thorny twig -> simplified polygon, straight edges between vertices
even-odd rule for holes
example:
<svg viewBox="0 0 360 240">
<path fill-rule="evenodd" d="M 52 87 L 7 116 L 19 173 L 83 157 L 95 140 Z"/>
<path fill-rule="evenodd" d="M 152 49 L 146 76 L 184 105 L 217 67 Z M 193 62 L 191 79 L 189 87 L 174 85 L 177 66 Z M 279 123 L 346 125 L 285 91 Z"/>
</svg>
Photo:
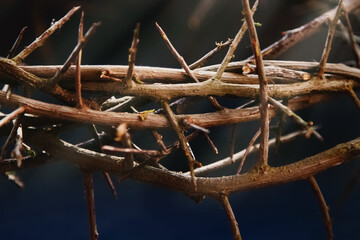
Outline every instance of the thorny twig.
<svg viewBox="0 0 360 240">
<path fill-rule="evenodd" d="M 216 47 L 206 54 L 201 58 L 195 62 L 190 65 L 189 66 L 190 69 L 193 70 L 197 68 L 202 67 L 206 62 L 209 59 L 224 48 L 225 47 L 229 46 L 232 42 L 232 39 L 228 39 L 227 41 L 223 43 L 224 42 L 216 43 Z"/>
<path fill-rule="evenodd" d="M 62 75 L 68 70 L 75 59 L 78 55 L 79 52 L 84 46 L 87 42 L 90 37 L 94 34 L 96 30 L 101 24 L 99 21 L 98 23 L 94 23 L 86 33 L 81 39 L 75 47 L 74 49 L 60 70 L 56 72 L 56 73 L 50 80 L 53 84 L 57 84 Z"/>
<path fill-rule="evenodd" d="M 319 65 L 319 68 L 318 75 L 320 78 L 324 78 L 325 67 L 328 57 L 330 53 L 332 41 L 336 27 L 341 15 L 341 11 L 342 7 L 341 8 L 342 3 L 342 0 L 339 0 L 339 2 L 337 8 L 336 13 L 333 19 L 331 21 L 329 18 L 329 27 L 328 34 L 324 48 Z"/>
<path fill-rule="evenodd" d="M 187 64 L 184 59 L 177 51 L 171 43 L 167 36 L 163 30 L 158 24 L 159 23 L 155 23 L 160 33 L 168 47 L 180 64 L 185 71 L 195 82 L 199 83 L 199 81 Z M 217 101 L 214 97 L 210 96 L 208 98 L 209 100 L 215 108 L 215 109 L 220 110 L 224 108 L 217 102 Z"/>
<path fill-rule="evenodd" d="M 324 140 L 320 134 L 313 128 L 313 122 L 308 122 L 304 121 L 301 117 L 296 114 L 286 106 L 282 104 L 278 101 L 274 99 L 271 96 L 270 98 L 269 96 L 268 101 L 278 109 L 284 113 L 289 117 L 291 118 L 298 124 L 304 128 L 307 129 L 308 133 L 307 135 L 309 136 L 312 134 L 313 134 L 321 141 L 323 141 Z"/>
<path fill-rule="evenodd" d="M 284 127 L 286 122 L 286 118 L 287 116 L 284 111 L 279 111 L 278 116 L 278 123 L 276 127 L 276 153 L 278 150 L 281 142 L 280 141 L 280 140 L 282 133 Z M 282 105 L 287 106 L 288 102 L 288 99 L 284 99 L 283 102 L 284 104 Z"/>
<path fill-rule="evenodd" d="M 233 161 L 234 150 L 235 148 L 236 136 L 237 124 L 233 124 L 232 126 L 232 130 L 230 144 L 230 160 Z"/>
<path fill-rule="evenodd" d="M 16 64 L 18 64 L 23 61 L 26 57 L 36 49 L 44 44 L 44 43 L 57 29 L 61 28 L 64 23 L 66 23 L 75 12 L 81 8 L 78 6 L 73 8 L 65 15 L 65 16 L 56 22 L 42 34 L 38 37 L 28 46 L 12 59 Z"/>
<path fill-rule="evenodd" d="M 203 132 L 203 134 L 206 138 L 209 143 L 215 154 L 218 154 L 218 150 L 217 148 L 209 136 L 209 134 L 205 132 Z"/>
<path fill-rule="evenodd" d="M 83 171 L 84 182 L 86 197 L 87 206 L 88 210 L 89 220 L 90 240 L 97 240 L 98 238 L 98 234 L 96 222 L 95 208 L 94 195 L 94 190 L 93 181 L 92 177 L 91 172 L 85 171 Z"/>
<path fill-rule="evenodd" d="M 230 156 L 225 158 L 209 164 L 202 167 L 194 170 L 196 175 L 202 175 L 209 172 L 213 172 L 214 171 L 235 163 L 239 162 L 243 157 L 248 149 L 244 149 L 234 154 L 232 159 Z M 280 142 L 284 143 L 291 141 L 300 136 L 302 136 L 306 135 L 307 131 L 296 131 L 289 134 L 282 136 L 281 135 Z M 255 144 L 257 145 L 254 145 L 249 149 L 248 154 L 250 154 L 258 151 L 260 146 L 260 144 Z M 277 139 L 273 138 L 269 140 L 269 147 L 274 147 L 275 145 L 276 140 Z M 190 173 L 186 173 L 187 175 Z"/>
<path fill-rule="evenodd" d="M 248 28 L 248 24 L 244 21 L 240 29 L 236 35 L 229 48 L 227 53 L 217 71 L 216 74 L 213 78 L 215 80 L 221 80 L 221 78 L 229 63 L 234 57 L 234 53 L 238 45 L 243 37 L 245 33 Z M 258 4 L 258 0 L 254 3 L 254 4 L 250 12 L 251 17 L 256 10 Z"/>
<path fill-rule="evenodd" d="M 82 49 L 80 49 L 78 53 L 76 64 L 76 83 L 75 85 L 79 108 L 83 108 L 84 106 L 81 93 L 81 67 L 82 53 Z M 80 21 L 78 33 L 78 44 L 80 44 L 82 40 L 83 36 L 83 33 L 84 11 L 82 11 Z"/>
<path fill-rule="evenodd" d="M 240 240 L 242 239 L 240 233 L 237 221 L 236 220 L 234 213 L 228 199 L 228 196 L 226 195 L 221 194 L 219 197 L 219 200 L 224 208 L 228 217 L 233 235 L 234 240 Z"/>
<path fill-rule="evenodd" d="M 12 112 L 8 114 L 3 118 L 0 121 L 0 127 L 1 127 L 6 124 L 13 119 L 13 118 L 22 113 L 25 111 L 25 108 L 22 106 L 18 108 Z"/>
<path fill-rule="evenodd" d="M 267 79 L 265 75 L 263 62 L 262 61 L 262 56 L 260 48 L 259 40 L 258 39 L 254 22 L 251 12 L 248 0 L 242 0 L 243 10 L 243 14 L 245 17 L 251 41 L 253 52 L 255 56 L 258 78 L 259 78 L 260 92 L 260 106 L 261 128 L 260 151 L 259 162 L 259 166 L 266 166 L 268 159 L 268 150 L 269 128 L 269 124 L 268 105 L 267 100 L 268 102 L 268 94 Z"/>
<path fill-rule="evenodd" d="M 175 116 L 170 107 L 167 101 L 161 100 L 161 104 L 171 125 L 175 131 L 179 139 L 180 145 L 184 152 L 185 152 L 185 156 L 187 157 L 190 171 L 191 179 L 194 189 L 196 189 L 197 188 L 195 176 L 194 171 L 194 164 L 196 160 L 195 159 L 189 144 L 184 135 L 183 131 L 179 125 L 178 121 Z"/>
<path fill-rule="evenodd" d="M 13 57 L 14 53 L 17 49 L 22 39 L 26 29 L 27 29 L 27 26 L 25 26 L 20 32 L 12 47 L 9 51 L 7 57 L 9 59 Z"/>
<path fill-rule="evenodd" d="M 132 83 L 133 71 L 135 65 L 135 61 L 138 43 L 139 43 L 139 37 L 140 25 L 141 24 L 137 23 L 134 32 L 131 48 L 130 46 L 129 51 L 128 63 L 129 63 L 127 74 L 124 80 L 124 85 L 127 87 L 131 86 Z"/>
<path fill-rule="evenodd" d="M 359 110 L 360 110 L 360 101 L 353 89 L 353 88 L 349 86 L 348 89 L 347 89 L 350 96 L 353 100 Z"/>
<path fill-rule="evenodd" d="M 238 169 L 237 174 L 240 174 L 241 171 L 246 158 L 250 151 L 252 149 L 255 142 L 260 135 L 261 131 L 261 129 L 259 129 L 255 134 L 249 143 L 247 148 L 246 149 L 246 150 L 242 158 Z"/>
<path fill-rule="evenodd" d="M 308 178 L 308 182 L 309 182 L 314 193 L 318 201 L 320 207 L 323 220 L 326 230 L 328 240 L 332 240 L 333 238 L 332 222 L 330 216 L 328 207 L 321 191 L 314 176 L 312 176 Z"/>
<path fill-rule="evenodd" d="M 292 30 L 286 31 L 282 38 L 268 47 L 261 51 L 264 59 L 273 59 L 275 58 L 300 41 L 310 36 L 319 30 L 320 26 L 325 22 L 326 22 L 329 16 L 334 16 L 338 8 L 334 8 L 324 13 L 318 17 L 314 19 L 308 23 L 301 26 Z M 346 0 L 343 5 L 344 10 L 350 12 L 356 9 L 360 6 L 360 2 L 357 0 Z"/>
<path fill-rule="evenodd" d="M 9 145 L 14 139 L 16 136 L 18 127 L 19 127 L 22 121 L 23 115 L 23 114 L 18 115 L 18 116 L 14 122 L 13 126 L 10 133 L 9 134 L 3 146 L 2 147 L 1 152 L 0 161 L 3 161 L 5 157 L 6 152 Z"/>
</svg>

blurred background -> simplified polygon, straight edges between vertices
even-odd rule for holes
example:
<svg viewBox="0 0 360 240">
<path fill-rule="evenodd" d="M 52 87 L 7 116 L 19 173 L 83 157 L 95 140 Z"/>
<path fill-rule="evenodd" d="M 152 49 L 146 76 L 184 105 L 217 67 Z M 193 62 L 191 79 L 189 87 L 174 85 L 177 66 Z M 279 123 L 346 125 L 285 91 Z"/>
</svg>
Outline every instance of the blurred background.
<svg viewBox="0 0 360 240">
<path fill-rule="evenodd" d="M 86 45 L 83 52 L 83 64 L 103 64 L 126 65 L 134 27 L 138 21 L 141 25 L 139 46 L 136 58 L 136 65 L 181 68 L 170 52 L 155 27 L 155 21 L 162 27 L 178 51 L 189 64 L 195 61 L 215 47 L 215 43 L 233 38 L 242 24 L 241 0 L 198 0 L 194 1 L 172 0 L 121 0 L 86 1 L 0 0 L 0 56 L 6 56 L 21 29 L 27 27 L 20 49 L 29 44 L 55 21 L 65 15 L 72 7 L 81 5 L 85 13 L 85 31 L 95 22 L 101 21 L 102 25 Z M 119 197 L 115 201 L 101 173 L 94 173 L 95 199 L 99 239 L 233 239 L 225 212 L 217 201 L 207 198 L 198 205 L 184 194 L 129 180 L 115 186 Z M 0 177 L 0 239 L 88 239 L 88 222 L 82 175 L 77 168 L 61 162 L 18 172 L 25 186 L 22 190 L 4 177 Z M 243 239 L 326 239 L 325 231 L 317 202 L 307 181 L 292 183 L 234 194 L 230 198 Z M 346 96 L 341 96 L 333 100 L 298 112 L 303 119 L 321 125 L 320 132 L 326 141 L 321 142 L 316 139 L 301 139 L 281 146 L 279 152 L 270 151 L 270 164 L 283 164 L 302 159 L 359 136 L 360 130 L 360 113 L 350 98 Z M 334 231 L 336 239 L 359 239 L 360 211 L 360 185 L 352 178 L 359 178 L 359 161 L 353 161 L 330 169 L 316 176 L 334 219 Z M 263 25 L 257 28 L 262 49 L 280 38 L 282 32 L 302 25 L 336 5 L 336 1 L 298 0 L 294 1 L 276 0 L 261 0 L 254 19 Z M 80 12 L 76 14 L 42 46 L 26 59 L 25 65 L 63 64 L 76 44 Z M 198 161 L 204 164 L 210 163 L 229 155 L 231 126 L 226 126 L 211 129 L 211 137 L 220 150 L 216 156 L 200 138 L 191 144 Z M 293 60 L 320 61 L 327 32 L 325 25 L 321 31 L 288 50 L 278 59 Z M 328 62 L 352 62 L 352 50 L 342 37 L 336 36 Z M 260 125 L 258 121 L 238 125 L 235 151 L 245 149 Z M 235 54 L 235 61 L 244 59 L 252 54 L 249 40 L 246 34 Z M 89 137 L 82 129 L 64 135 L 64 139 L 74 144 L 85 140 Z M 187 164 L 182 152 L 174 153 L 167 161 L 175 168 L 182 169 Z M 359 11 L 351 17 L 355 34 L 360 35 Z M 344 204 L 340 204 L 349 182 L 355 183 Z M 141 138 L 150 138 L 149 134 L 134 134 L 135 142 L 141 144 Z M 248 157 L 245 167 L 249 168 L 257 158 L 256 154 Z M 225 51 L 212 59 L 209 64 L 220 63 Z M 283 133 L 287 133 L 297 128 L 289 121 Z M 204 101 L 200 111 L 212 111 L 211 107 Z M 225 104 L 232 104 L 229 100 L 219 99 Z"/>
</svg>

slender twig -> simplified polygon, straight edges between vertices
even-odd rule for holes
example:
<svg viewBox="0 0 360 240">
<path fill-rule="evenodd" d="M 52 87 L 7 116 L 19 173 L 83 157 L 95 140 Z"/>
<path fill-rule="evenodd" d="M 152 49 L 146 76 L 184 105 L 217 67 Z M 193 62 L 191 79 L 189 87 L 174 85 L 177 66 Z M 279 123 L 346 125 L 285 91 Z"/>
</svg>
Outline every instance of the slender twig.
<svg viewBox="0 0 360 240">
<path fill-rule="evenodd" d="M 357 67 L 360 68 L 360 51 L 359 46 L 355 40 L 353 31 L 351 23 L 349 18 L 348 13 L 347 11 L 344 11 L 344 15 L 348 32 L 350 42 L 351 48 L 352 46 L 354 56 L 356 61 Z"/>
<path fill-rule="evenodd" d="M 235 160 L 233 158 L 235 147 L 236 136 L 237 124 L 233 124 L 232 127 L 231 139 L 230 144 L 230 159 L 231 161 Z"/>
<path fill-rule="evenodd" d="M 255 142 L 260 135 L 261 131 L 261 129 L 259 129 L 255 134 L 249 143 L 247 148 L 246 149 L 246 150 L 242 158 L 238 169 L 237 174 L 241 174 L 240 173 L 244 164 L 245 160 L 251 149 L 252 149 Z"/>
<path fill-rule="evenodd" d="M 326 22 L 329 16 L 334 16 L 338 8 L 334 8 L 322 14 L 318 17 L 307 23 L 299 27 L 285 32 L 285 33 L 281 39 L 272 44 L 268 47 L 262 50 L 262 54 L 265 59 L 274 59 L 278 56 L 297 43 L 306 38 L 312 35 L 318 31 L 323 23 Z M 360 6 L 360 2 L 357 0 L 345 0 L 343 6 L 344 10 L 350 12 L 356 10 Z M 253 56 L 249 58 L 250 60 Z"/>
<path fill-rule="evenodd" d="M 96 221 L 95 207 L 94 196 L 94 190 L 93 181 L 92 177 L 91 172 L 85 171 L 83 171 L 84 182 L 86 197 L 87 206 L 88 210 L 89 221 L 90 239 L 91 240 L 96 240 L 98 239 L 98 235 Z"/>
<path fill-rule="evenodd" d="M 177 141 L 172 144 L 166 148 L 166 153 L 170 153 L 176 149 L 180 148 L 181 147 L 180 142 L 178 139 Z M 189 142 L 191 141 L 201 134 L 201 132 L 199 131 L 195 131 L 190 134 L 186 136 L 185 137 L 186 141 Z"/>
<path fill-rule="evenodd" d="M 6 124 L 13 119 L 13 118 L 22 113 L 25 111 L 25 108 L 21 106 L 21 107 L 18 108 L 12 112 L 8 114 L 3 118 L 0 121 L 0 127 L 1 127 Z"/>
<path fill-rule="evenodd" d="M 95 34 L 96 29 L 102 24 L 99 22 L 97 23 L 93 23 L 93 24 L 90 28 L 77 44 L 68 58 L 61 68 L 61 69 L 57 71 L 55 75 L 52 77 L 50 81 L 54 84 L 58 83 L 59 80 L 70 67 L 73 62 L 78 55 L 79 52 L 84 46 L 90 37 Z"/>
<path fill-rule="evenodd" d="M 117 192 L 114 185 L 109 173 L 107 172 L 103 172 L 103 175 L 112 193 L 114 198 L 117 199 Z"/>
<path fill-rule="evenodd" d="M 232 43 L 232 39 L 228 39 L 227 41 L 223 43 L 224 42 L 216 43 L 216 47 L 206 54 L 201 58 L 195 62 L 190 65 L 189 66 L 190 69 L 193 70 L 197 68 L 202 67 L 206 62 L 207 61 L 217 53 L 221 51 L 223 48 L 228 46 Z"/>
<path fill-rule="evenodd" d="M 1 152 L 0 161 L 3 161 L 5 157 L 6 152 L 9 145 L 15 138 L 16 136 L 17 130 L 21 123 L 22 122 L 23 114 L 19 114 L 14 123 L 12 129 L 5 142 L 3 146 L 2 147 Z"/>
<path fill-rule="evenodd" d="M 16 130 L 15 144 L 12 151 L 11 152 L 11 156 L 15 156 L 17 161 L 17 166 L 20 167 L 22 166 L 22 162 L 23 158 L 21 151 L 22 150 L 24 149 L 23 136 L 22 126 L 20 124 L 19 126 Z"/>
<path fill-rule="evenodd" d="M 179 125 L 178 121 L 175 116 L 167 101 L 161 100 L 161 104 L 166 114 L 168 120 L 171 125 L 175 131 L 179 139 L 180 145 L 183 150 L 184 151 L 188 161 L 192 183 L 195 189 L 197 188 L 195 176 L 194 171 L 194 167 L 195 159 L 192 153 L 192 151 L 189 144 L 184 135 L 183 131 Z"/>
<path fill-rule="evenodd" d="M 339 0 L 339 2 L 337 8 L 336 13 L 332 20 L 328 19 L 329 25 L 328 33 L 327 37 L 322 55 L 319 65 L 318 75 L 320 78 L 324 78 L 325 67 L 328 57 L 330 53 L 332 41 L 337 24 L 341 15 L 341 8 L 342 0 Z"/>
<path fill-rule="evenodd" d="M 135 28 L 132 42 L 131 46 L 129 49 L 128 65 L 128 69 L 127 74 L 124 80 L 124 85 L 128 87 L 132 85 L 133 81 L 132 83 L 133 70 L 135 65 L 136 54 L 139 41 L 140 24 L 138 23 L 137 23 Z"/>
<path fill-rule="evenodd" d="M 218 198 L 225 210 L 230 223 L 231 229 L 233 233 L 233 236 L 234 240 L 240 240 L 242 239 L 240 233 L 237 221 L 236 220 L 234 213 L 228 199 L 228 196 L 223 194 L 221 194 Z"/>
<path fill-rule="evenodd" d="M 195 169 L 195 174 L 199 175 L 214 171 L 218 169 L 222 168 L 240 161 L 246 153 L 247 149 L 243 149 L 233 155 L 233 158 L 229 157 L 222 159 L 210 164 L 204 166 L 200 168 Z M 306 135 L 307 131 L 296 131 L 289 134 L 283 136 L 282 135 L 280 140 L 284 143 L 287 142 L 291 141 L 300 136 L 302 136 Z M 261 144 L 257 144 L 252 146 L 249 150 L 248 154 L 254 153 L 258 151 Z M 269 147 L 274 147 L 275 145 L 276 140 L 277 139 L 273 138 L 269 140 Z M 189 172 L 185 174 L 189 175 Z"/>
<path fill-rule="evenodd" d="M 80 7 L 78 6 L 79 7 L 74 7 L 62 18 L 56 22 L 42 34 L 38 37 L 29 45 L 16 56 L 12 59 L 15 63 L 19 64 L 21 62 L 31 53 L 36 49 L 44 44 L 44 43 L 56 30 L 61 28 L 63 24 L 67 22 L 70 18 Z"/>
<path fill-rule="evenodd" d="M 130 135 L 127 130 L 127 125 L 123 123 L 118 126 L 116 136 L 117 134 L 117 138 L 114 140 L 121 141 L 123 146 L 126 148 L 132 148 L 131 139 Z M 124 169 L 127 170 L 132 169 L 134 165 L 134 157 L 132 152 L 129 152 L 125 154 Z"/>
<path fill-rule="evenodd" d="M 244 21 L 240 29 L 236 35 L 229 48 L 227 53 L 219 67 L 216 74 L 213 79 L 216 80 L 221 80 L 221 78 L 223 74 L 231 60 L 232 59 L 234 58 L 234 53 L 237 47 L 244 35 L 248 27 L 247 23 Z M 251 10 L 249 10 L 250 12 L 251 17 L 256 10 L 258 4 L 258 0 L 256 0 Z"/>
<path fill-rule="evenodd" d="M 279 111 L 278 114 L 278 123 L 276 127 L 276 146 L 275 151 L 277 152 L 281 142 L 280 140 L 282 133 L 284 125 L 285 127 L 286 119 L 287 116 L 284 111 Z M 284 99 L 283 102 L 284 104 L 282 105 L 287 106 L 288 104 L 288 99 Z"/>
<path fill-rule="evenodd" d="M 153 135 L 156 139 L 157 144 L 161 147 L 162 151 L 166 151 L 167 149 L 162 139 L 163 138 L 162 135 L 161 135 L 155 130 L 151 130 L 151 131 Z"/>
<path fill-rule="evenodd" d="M 348 88 L 348 92 L 351 98 L 352 98 L 356 105 L 359 110 L 360 110 L 360 101 L 353 89 L 354 88 L 350 87 Z"/>
<path fill-rule="evenodd" d="M 213 142 L 208 134 L 209 133 L 203 132 L 203 134 L 206 138 L 209 143 L 215 154 L 218 154 L 218 150 L 214 143 Z"/>
<path fill-rule="evenodd" d="M 17 38 L 12 47 L 9 51 L 7 57 L 9 59 L 13 57 L 14 53 L 17 49 L 22 39 L 26 29 L 27 29 L 27 26 L 25 26 L 20 32 Z"/>
<path fill-rule="evenodd" d="M 298 124 L 304 128 L 308 130 L 308 135 L 314 134 L 320 141 L 323 141 L 324 140 L 320 134 L 313 128 L 313 122 L 308 122 L 304 121 L 301 117 L 296 114 L 286 106 L 282 104 L 278 101 L 274 99 L 271 96 L 270 98 L 269 96 L 268 101 L 278 109 L 284 113 Z"/>
<path fill-rule="evenodd" d="M 76 83 L 75 85 L 77 98 L 78 100 L 78 106 L 79 108 L 83 108 L 84 106 L 82 99 L 81 92 L 81 67 L 82 53 L 82 49 L 80 49 L 78 53 L 76 64 Z M 83 29 L 84 15 L 84 11 L 82 11 L 80 21 L 78 32 L 78 44 L 80 44 L 82 40 L 83 36 Z"/>
<path fill-rule="evenodd" d="M 184 119 L 181 123 L 182 125 L 186 127 L 195 129 L 196 130 L 200 131 L 204 133 L 208 134 L 211 132 L 207 129 L 202 127 L 195 124 L 191 123 L 186 119 Z"/>
<path fill-rule="evenodd" d="M 172 44 L 163 30 L 158 24 L 159 23 L 155 23 L 160 33 L 168 47 L 172 53 L 178 61 L 189 77 L 190 76 L 195 82 L 199 83 L 199 81 L 187 64 L 182 56 L 180 55 Z M 209 100 L 215 108 L 215 109 L 219 110 L 223 109 L 223 108 L 212 95 L 208 97 Z"/>
<path fill-rule="evenodd" d="M 101 150 L 102 142 L 99 134 L 95 125 L 93 124 L 89 124 L 88 127 L 91 134 L 95 143 L 97 144 L 96 149 L 97 147 L 97 151 L 99 151 Z M 113 183 L 108 172 L 103 172 L 103 176 L 105 177 L 106 182 L 112 193 L 115 199 L 117 198 L 117 193 Z M 80 146 L 84 144 L 82 144 L 77 144 L 77 146 Z"/>
<path fill-rule="evenodd" d="M 172 54 L 173 54 L 180 64 L 185 71 L 195 82 L 199 82 L 199 81 L 195 75 L 192 72 L 182 56 L 181 56 L 172 44 L 167 36 L 163 30 L 156 21 L 155 24 L 160 33 L 166 44 L 170 50 Z"/>
<path fill-rule="evenodd" d="M 308 178 L 308 180 L 314 193 L 316 198 L 317 198 L 321 211 L 321 212 L 323 219 L 324 224 L 326 229 L 327 237 L 329 240 L 333 239 L 333 234 L 332 223 L 329 212 L 329 209 L 324 198 L 320 189 L 314 176 L 312 176 Z"/>
<path fill-rule="evenodd" d="M 122 153 L 140 154 L 145 154 L 151 156 L 159 156 L 163 154 L 160 151 L 156 150 L 140 150 L 132 148 L 120 148 L 112 146 L 106 145 L 104 145 L 101 147 L 102 151 L 106 151 Z"/>
<path fill-rule="evenodd" d="M 257 35 L 255 26 L 248 0 L 242 0 L 243 10 L 243 14 L 245 17 L 252 45 L 253 52 L 255 56 L 258 78 L 259 78 L 260 92 L 260 106 L 261 128 L 260 151 L 259 162 L 259 166 L 267 165 L 268 157 L 268 150 L 269 128 L 269 124 L 268 105 L 267 101 L 268 101 L 267 79 L 265 75 L 263 61 L 262 63 L 262 58 L 259 41 Z"/>
</svg>

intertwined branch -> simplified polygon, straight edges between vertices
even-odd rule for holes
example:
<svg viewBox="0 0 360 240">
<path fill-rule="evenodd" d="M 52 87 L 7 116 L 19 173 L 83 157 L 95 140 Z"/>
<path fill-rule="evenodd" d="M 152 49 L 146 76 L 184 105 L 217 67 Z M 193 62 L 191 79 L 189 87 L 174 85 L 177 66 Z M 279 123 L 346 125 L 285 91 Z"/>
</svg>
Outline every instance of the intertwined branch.
<svg viewBox="0 0 360 240">
<path fill-rule="evenodd" d="M 263 56 L 273 56 L 284 51 L 304 38 L 314 33 L 328 16 L 333 19 L 328 33 L 331 38 L 343 8 L 348 14 L 360 6 L 359 0 L 340 1 L 338 7 L 322 15 L 300 28 L 287 32 L 283 39 L 261 52 L 253 16 L 257 2 L 251 11 L 248 0 L 242 0 L 245 21 L 233 41 L 229 40 L 224 46 L 231 44 L 222 64 L 195 68 L 204 64 L 206 60 L 220 49 L 220 45 L 194 65 L 188 65 L 170 42 L 164 31 L 156 24 L 164 39 L 183 69 L 136 66 L 135 58 L 139 41 L 139 25 L 135 28 L 133 41 L 129 50 L 129 66 L 81 66 L 81 51 L 100 24 L 96 22 L 83 37 L 83 13 L 79 28 L 78 43 L 63 66 L 23 66 L 19 65 L 57 29 L 61 27 L 80 7 L 74 8 L 14 58 L 0 58 L 0 80 L 5 84 L 36 88 L 61 100 L 64 105 L 57 105 L 14 94 L 9 90 L 0 92 L 0 103 L 16 110 L 4 115 L 0 122 L 0 126 L 5 128 L 15 118 L 12 132 L 1 131 L 9 137 L 3 148 L 0 169 L 4 174 L 24 168 L 33 167 L 55 161 L 66 160 L 83 171 L 89 212 L 91 239 L 97 239 L 97 232 L 91 171 L 100 171 L 104 173 L 112 190 L 113 186 L 107 173 L 117 175 L 122 179 L 129 178 L 158 185 L 198 197 L 207 196 L 220 200 L 229 218 L 235 239 L 241 239 L 240 232 L 228 198 L 231 193 L 304 179 L 308 179 L 320 203 L 329 239 L 333 237 L 331 223 L 326 203 L 316 182 L 314 175 L 326 169 L 360 156 L 360 138 L 355 139 L 291 164 L 278 167 L 268 166 L 268 152 L 270 147 L 297 137 L 314 135 L 322 139 L 312 122 L 303 120 L 295 111 L 332 99 L 335 94 L 349 94 L 359 107 L 359 100 L 355 92 L 360 88 L 360 70 L 343 64 L 326 63 L 327 57 L 322 58 L 321 63 L 289 61 L 263 60 Z M 255 135 L 248 148 L 205 166 L 197 161 L 190 144 L 193 138 L 204 135 L 213 149 L 217 150 L 210 138 L 209 129 L 216 126 L 252 121 L 260 119 L 260 133 Z M 75 123 L 90 124 L 94 138 L 88 141 L 98 143 L 101 148 L 90 150 L 83 147 L 88 143 L 73 145 L 58 138 L 57 134 Z M 185 108 L 187 99 L 195 96 L 208 98 L 215 107 L 215 111 L 201 114 L 190 114 L 178 113 L 176 109 Z M 276 138 L 269 139 L 270 119 L 280 115 L 282 119 L 289 117 L 299 125 L 299 131 L 281 136 L 281 128 Z M 178 148 L 182 149 L 188 162 L 189 172 L 178 173 L 159 164 L 171 153 Z M 230 62 L 235 49 L 248 28 L 255 62 L 251 58 L 240 62 Z M 160 149 L 140 149 L 131 139 L 131 131 L 144 131 L 151 130 Z M 220 96 L 244 98 L 260 102 L 258 106 L 242 106 L 232 109 L 221 107 L 216 99 Z M 243 164 L 247 155 L 259 151 L 259 161 L 249 172 L 241 173 L 237 163 Z M 157 128 L 173 128 L 179 139 L 171 145 L 166 147 Z M 218 177 L 206 177 L 208 173 L 229 165 L 235 166 L 233 175 Z M 144 106 L 144 99 L 148 99 L 160 105 L 159 109 L 140 112 L 136 111 L 136 106 Z M 113 140 L 113 146 L 101 146 L 103 137 Z M 92 92 L 95 98 L 83 98 L 81 92 Z M 103 126 L 103 133 L 97 133 L 94 123 Z M 331 42 L 328 38 L 324 51 L 329 54 Z M 9 149 L 10 141 L 16 141 L 16 149 Z M 113 156 L 112 152 L 123 153 L 123 157 Z M 11 158 L 6 152 L 13 152 L 16 159 Z M 260 134 L 260 144 L 254 143 Z M 76 66 L 70 65 L 76 61 Z"/>
</svg>

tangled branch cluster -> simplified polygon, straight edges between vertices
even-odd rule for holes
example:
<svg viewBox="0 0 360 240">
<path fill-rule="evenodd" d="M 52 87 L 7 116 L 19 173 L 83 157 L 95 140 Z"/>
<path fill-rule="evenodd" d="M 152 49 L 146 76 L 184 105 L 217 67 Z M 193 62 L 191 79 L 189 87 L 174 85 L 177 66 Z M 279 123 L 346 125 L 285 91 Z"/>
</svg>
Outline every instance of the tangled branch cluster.
<svg viewBox="0 0 360 240">
<path fill-rule="evenodd" d="M 297 162 L 279 167 L 273 167 L 268 164 L 268 148 L 301 136 L 322 138 L 314 124 L 303 120 L 294 111 L 331 99 L 334 94 L 349 94 L 360 110 L 360 102 L 355 92 L 359 89 L 360 69 L 346 65 L 327 63 L 333 35 L 342 12 L 349 13 L 360 6 L 360 2 L 354 0 L 340 1 L 336 8 L 323 14 L 302 27 L 286 32 L 283 38 L 261 52 L 252 15 L 256 8 L 257 2 L 251 10 L 247 0 L 242 0 L 245 20 L 234 39 L 217 45 L 215 49 L 195 63 L 188 65 L 175 48 L 160 26 L 155 24 L 167 45 L 183 69 L 135 66 L 140 26 L 136 26 L 132 43 L 129 52 L 129 66 L 81 66 L 81 51 L 100 24 L 96 23 L 83 35 L 83 13 L 80 21 L 78 43 L 63 66 L 21 66 L 26 57 L 43 44 L 50 35 L 68 21 L 80 7 L 75 7 L 17 55 L 13 56 L 22 35 L 22 31 L 7 58 L 0 58 L 0 76 L 5 85 L 0 93 L 0 104 L 16 109 L 8 114 L 3 114 L 0 124 L 2 128 L 13 126 L 7 131 L 8 137 L 2 148 L 0 170 L 21 185 L 21 181 L 13 175 L 13 171 L 65 159 L 83 171 L 89 212 L 91 240 L 97 238 L 91 171 L 103 172 L 111 188 L 114 189 L 109 174 L 117 175 L 121 180 L 129 178 L 158 185 L 185 193 L 195 199 L 200 199 L 206 196 L 219 200 L 227 213 L 235 239 L 242 239 L 227 196 L 235 192 L 304 179 L 308 179 L 321 204 L 328 237 L 332 238 L 332 225 L 326 203 L 313 176 L 326 169 L 360 156 L 360 138 L 339 145 Z M 251 121 L 260 119 L 260 128 L 249 144 L 248 148 L 236 153 L 232 151 L 229 157 L 204 166 L 196 160 L 191 148 L 190 141 L 200 135 L 204 135 L 212 149 L 217 152 L 209 134 L 212 127 Z M 316 32 L 329 17 L 331 21 L 323 55 L 319 63 L 290 61 L 264 60 L 275 57 L 303 39 Z M 89 125 L 93 138 L 78 145 L 69 144 L 56 136 L 75 123 Z M 57 105 L 32 99 L 28 91 L 22 96 L 11 93 L 11 86 L 18 84 L 30 88 L 36 88 L 61 100 L 65 104 Z M 192 97 L 205 97 L 212 105 L 215 111 L 201 114 L 186 114 L 179 112 Z M 166 161 L 168 155 L 177 149 L 182 150 L 189 167 L 189 172 L 178 172 L 164 167 L 161 163 Z M 236 48 L 247 30 L 249 34 L 254 55 L 245 61 L 231 62 Z M 140 149 L 130 137 L 134 131 L 151 131 L 159 149 L 151 150 Z M 215 97 L 249 98 L 249 103 L 233 109 L 222 107 Z M 179 139 L 168 147 L 157 130 L 171 127 Z M 259 151 L 259 161 L 250 171 L 242 173 L 242 167 L 247 155 Z M 222 49 L 229 48 L 221 64 L 204 67 L 207 60 Z M 298 131 L 282 136 L 282 127 L 286 118 L 291 118 L 299 127 Z M 230 164 L 235 169 L 232 176 L 210 177 L 206 175 Z M 279 116 L 276 138 L 269 140 L 269 120 Z M 149 99 L 162 107 L 147 111 L 136 111 L 137 106 L 144 106 L 144 99 L 148 103 Z M 96 97 L 82 98 L 82 92 L 92 92 Z M 354 55 L 359 57 L 359 52 L 353 39 Z M 98 145 L 97 150 L 88 148 L 91 142 Z M 353 40 L 351 26 L 348 20 L 349 37 Z M 255 144 L 256 138 L 260 138 L 259 144 Z M 104 139 L 112 144 L 104 145 Z M 9 147 L 15 141 L 14 149 Z M 97 131 L 101 125 L 102 133 Z M 228 145 L 235 145 L 233 140 Z"/>
</svg>

